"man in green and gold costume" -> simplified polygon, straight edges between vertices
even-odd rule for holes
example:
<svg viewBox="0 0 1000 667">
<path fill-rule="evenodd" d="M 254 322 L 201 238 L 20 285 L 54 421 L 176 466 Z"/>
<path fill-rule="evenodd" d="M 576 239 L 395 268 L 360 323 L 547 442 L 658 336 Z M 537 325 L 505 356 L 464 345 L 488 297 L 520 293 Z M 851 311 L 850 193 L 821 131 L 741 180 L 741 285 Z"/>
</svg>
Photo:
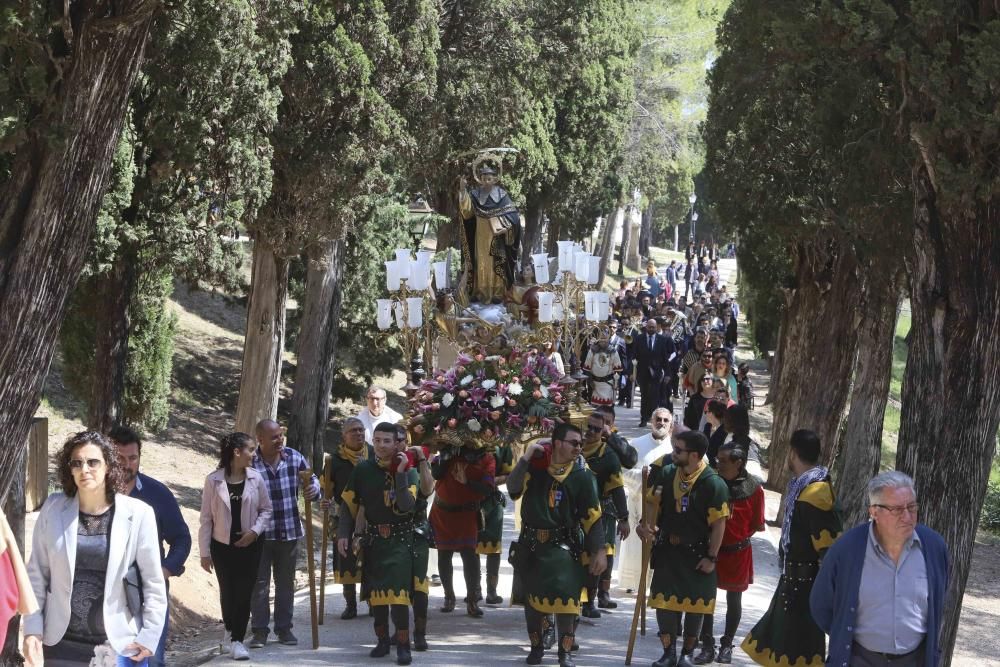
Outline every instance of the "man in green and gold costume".
<svg viewBox="0 0 1000 667">
<path fill-rule="evenodd" d="M 531 647 L 526 663 L 534 665 L 541 663 L 545 650 L 542 643 L 543 621 L 546 614 L 555 614 L 559 638 L 559 663 L 561 667 L 574 667 L 572 653 L 575 636 L 574 625 L 581 608 L 581 598 L 587 575 L 600 575 L 607 567 L 604 532 L 601 523 L 601 508 L 593 476 L 581 455 L 582 432 L 569 422 L 556 425 L 552 438 L 550 463 L 544 468 L 531 465 L 532 458 L 546 456 L 545 448 L 539 443 L 530 444 L 507 479 L 507 489 L 514 500 L 521 499 L 522 526 L 514 558 L 515 566 L 521 577 L 526 600 L 525 616 Z"/>
<path fill-rule="evenodd" d="M 688 431 L 675 436 L 671 464 L 664 466 L 661 462 L 651 466 L 646 490 L 647 516 L 652 517 L 658 504 L 657 526 L 638 525 L 637 532 L 644 541 L 655 540 L 652 555 L 653 574 L 649 594 L 649 606 L 655 609 L 663 654 L 652 667 L 689 667 L 693 665 L 691 655 L 697 643 L 704 614 L 714 613 L 716 593 L 715 565 L 724 534 L 726 519 L 729 515 L 728 487 L 716 471 L 707 465 L 708 438 L 698 431 Z M 683 645 L 681 657 L 677 658 L 675 642 L 682 629 L 683 614 Z"/>
<path fill-rule="evenodd" d="M 371 657 L 383 657 L 390 652 L 388 625 L 390 613 L 396 630 L 397 664 L 408 665 L 411 661 L 409 633 L 409 608 L 413 584 L 414 512 L 418 481 L 417 470 L 410 468 L 406 455 L 397 452 L 396 425 L 383 422 L 375 427 L 373 441 L 375 458 L 361 461 L 356 465 L 341 496 L 341 506 L 337 548 L 341 557 L 346 557 L 351 545 L 357 514 L 363 507 L 367 526 L 362 540 L 363 557 L 369 602 L 374 612 L 374 622 L 377 645 L 370 653 Z"/>
<path fill-rule="evenodd" d="M 486 604 L 501 604 L 503 599 L 497 592 L 502 549 L 502 539 L 504 512 L 506 505 L 505 497 L 498 487 L 506 483 L 507 475 L 513 470 L 512 450 L 510 445 L 502 445 L 493 452 L 495 462 L 494 491 L 481 502 L 481 508 L 484 518 L 484 524 L 478 535 L 476 551 L 477 555 L 486 555 L 486 577 L 487 591 L 485 599 Z M 477 596 L 482 599 L 481 590 Z"/>
<path fill-rule="evenodd" d="M 588 428 L 583 447 L 583 454 L 591 471 L 595 476 L 602 509 L 601 521 L 607 557 L 607 568 L 601 576 L 588 575 L 587 585 L 588 599 L 582 606 L 582 615 L 589 618 L 601 618 L 601 613 L 594 605 L 599 599 L 601 608 L 616 608 L 617 604 L 610 600 L 610 579 L 603 576 L 612 570 L 617 534 L 624 540 L 628 537 L 630 530 L 621 463 L 617 454 L 605 440 L 607 422 L 604 413 L 595 411 L 588 417 Z"/>
<path fill-rule="evenodd" d="M 342 427 L 343 441 L 329 459 L 324 475 L 332 485 L 332 493 L 329 502 L 335 507 L 339 509 L 341 505 L 342 495 L 357 464 L 362 461 L 374 459 L 374 450 L 365 442 L 365 430 L 363 422 L 359 418 L 352 417 L 345 420 Z M 336 583 L 342 584 L 346 605 L 340 619 L 347 620 L 357 617 L 357 586 L 361 581 L 361 569 L 355 553 L 350 549 L 345 555 L 335 554 L 334 578 Z"/>
</svg>

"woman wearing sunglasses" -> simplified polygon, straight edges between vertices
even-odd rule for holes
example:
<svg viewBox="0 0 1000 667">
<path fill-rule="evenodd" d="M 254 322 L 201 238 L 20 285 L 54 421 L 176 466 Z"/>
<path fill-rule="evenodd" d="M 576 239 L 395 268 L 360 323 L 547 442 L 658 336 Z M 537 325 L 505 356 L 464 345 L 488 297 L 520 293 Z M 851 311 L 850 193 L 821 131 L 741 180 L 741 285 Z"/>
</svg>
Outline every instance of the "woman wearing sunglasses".
<svg viewBox="0 0 1000 667">
<path fill-rule="evenodd" d="M 145 666 L 162 633 L 167 603 L 166 590 L 161 567 L 156 521 L 153 509 L 143 502 L 118 493 L 123 476 L 111 442 L 98 432 L 88 431 L 76 434 L 63 445 L 56 461 L 63 492 L 51 495 L 43 506 L 33 533 L 31 556 L 26 567 L 34 593 L 42 610 L 25 617 L 24 655 L 29 666 L 89 665 L 96 656 L 98 665 Z"/>
</svg>

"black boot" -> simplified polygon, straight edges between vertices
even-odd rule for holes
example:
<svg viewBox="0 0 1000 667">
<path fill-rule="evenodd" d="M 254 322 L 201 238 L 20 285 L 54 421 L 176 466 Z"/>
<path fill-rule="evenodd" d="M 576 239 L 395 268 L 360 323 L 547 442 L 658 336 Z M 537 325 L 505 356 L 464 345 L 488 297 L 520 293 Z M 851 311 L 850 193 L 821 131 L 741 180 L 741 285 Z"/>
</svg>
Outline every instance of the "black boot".
<svg viewBox="0 0 1000 667">
<path fill-rule="evenodd" d="M 357 617 L 357 605 L 356 586 L 352 584 L 346 584 L 343 588 L 344 597 L 346 603 L 346 607 L 344 611 L 341 615 L 341 620 L 349 620 Z"/>
<path fill-rule="evenodd" d="M 390 648 L 388 631 L 388 627 L 384 625 L 375 625 L 375 632 L 377 639 L 377 645 L 370 651 L 370 657 L 379 658 L 388 655 Z"/>
<path fill-rule="evenodd" d="M 659 636 L 663 650 L 663 654 L 657 661 L 652 662 L 652 667 L 676 667 L 677 663 L 676 647 L 672 635 L 660 633 Z"/>
<path fill-rule="evenodd" d="M 574 634 L 563 634 L 559 640 L 558 658 L 560 667 L 575 667 L 575 663 L 572 658 L 572 653 L 575 636 Z"/>
<path fill-rule="evenodd" d="M 467 599 L 466 606 L 467 604 L 467 611 L 468 615 L 474 618 L 478 618 L 483 617 L 484 613 L 478 605 L 478 601 L 474 599 Z"/>
<path fill-rule="evenodd" d="M 455 610 L 456 604 L 456 600 L 453 589 L 446 585 L 445 588 L 445 597 L 444 604 L 439 611 L 449 613 Z"/>
<path fill-rule="evenodd" d="M 616 609 L 618 606 L 616 602 L 610 599 L 610 580 L 602 580 L 600 583 L 600 590 L 598 594 L 598 607 L 602 609 Z"/>
<path fill-rule="evenodd" d="M 412 657 L 410 648 L 409 629 L 399 629 L 396 633 L 396 652 L 398 665 L 409 665 L 412 661 Z"/>
<path fill-rule="evenodd" d="M 427 617 L 418 617 L 414 616 L 413 650 L 420 651 L 427 651 L 429 647 L 426 638 L 426 633 Z"/>
<path fill-rule="evenodd" d="M 588 601 L 582 605 L 581 615 L 588 618 L 601 618 L 601 612 L 594 607 L 593 601 Z"/>
<path fill-rule="evenodd" d="M 693 656 L 694 649 L 697 645 L 698 641 L 696 637 L 685 637 L 681 653 L 677 663 L 677 667 L 694 667 Z"/>
<path fill-rule="evenodd" d="M 703 665 L 710 664 L 715 660 L 716 654 L 715 647 L 713 639 L 703 639 L 700 643 L 700 650 L 693 660 L 694 665 Z"/>
<path fill-rule="evenodd" d="M 544 623 L 544 630 L 542 636 L 542 644 L 545 650 L 550 650 L 555 645 L 556 639 L 555 627 L 550 618 L 545 616 Z"/>
<path fill-rule="evenodd" d="M 724 636 L 720 639 L 720 645 L 717 657 L 716 658 L 716 662 L 722 664 L 731 664 L 732 660 L 733 644 L 733 638 Z"/>
<path fill-rule="evenodd" d="M 505 599 L 497 594 L 498 581 L 499 577 L 494 575 L 487 575 L 487 595 L 485 601 L 488 604 L 502 604 Z"/>
<path fill-rule="evenodd" d="M 531 645 L 530 651 L 525 661 L 528 665 L 536 665 L 541 664 L 545 651 L 541 638 L 538 633 L 529 633 L 530 647 Z"/>
</svg>

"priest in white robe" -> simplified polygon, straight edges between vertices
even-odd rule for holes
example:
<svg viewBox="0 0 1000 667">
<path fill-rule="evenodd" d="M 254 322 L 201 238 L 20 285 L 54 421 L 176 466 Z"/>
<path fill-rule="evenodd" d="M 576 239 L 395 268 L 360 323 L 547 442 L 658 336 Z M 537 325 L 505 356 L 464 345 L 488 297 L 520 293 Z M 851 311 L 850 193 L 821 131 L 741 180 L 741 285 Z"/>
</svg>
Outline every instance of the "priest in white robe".
<svg viewBox="0 0 1000 667">
<path fill-rule="evenodd" d="M 638 453 L 638 464 L 629 470 L 622 469 L 632 531 L 627 539 L 621 541 L 616 564 L 619 587 L 631 592 L 638 589 L 641 574 L 642 552 L 642 542 L 634 532 L 642 514 L 642 469 L 650 465 L 672 451 L 671 438 L 674 430 L 673 417 L 667 408 L 658 408 L 653 412 L 651 420 L 652 432 L 630 442 Z"/>
</svg>

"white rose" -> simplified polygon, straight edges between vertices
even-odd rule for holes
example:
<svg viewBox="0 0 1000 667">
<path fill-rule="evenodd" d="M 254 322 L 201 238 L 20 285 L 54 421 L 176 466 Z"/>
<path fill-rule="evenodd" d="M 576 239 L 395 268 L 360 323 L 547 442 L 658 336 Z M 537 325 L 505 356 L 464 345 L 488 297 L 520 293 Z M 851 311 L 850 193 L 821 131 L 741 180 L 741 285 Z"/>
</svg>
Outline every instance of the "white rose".
<svg viewBox="0 0 1000 667">
<path fill-rule="evenodd" d="M 481 384 L 482 388 L 486 390 L 493 389 L 496 385 L 496 381 L 491 379 L 485 379 Z"/>
<path fill-rule="evenodd" d="M 494 396 L 490 398 L 490 405 L 494 408 L 498 408 L 502 407 L 505 403 L 505 399 L 500 396 Z"/>
<path fill-rule="evenodd" d="M 450 393 L 445 393 L 442 398 L 441 402 L 444 407 L 450 407 L 455 399 L 454 395 Z"/>
<path fill-rule="evenodd" d="M 513 383 L 508 386 L 508 393 L 514 396 L 517 396 L 523 393 L 523 389 L 520 383 Z"/>
<path fill-rule="evenodd" d="M 461 379 L 460 384 L 460 385 L 465 386 L 471 383 L 474 379 L 472 375 L 468 374 Z"/>
<path fill-rule="evenodd" d="M 543 385 L 539 387 L 540 392 L 543 398 L 547 398 L 549 395 L 549 391 L 546 386 Z"/>
<path fill-rule="evenodd" d="M 477 432 L 481 431 L 482 427 L 480 423 L 477 419 L 473 418 L 467 421 L 467 426 L 471 432 Z"/>
</svg>

